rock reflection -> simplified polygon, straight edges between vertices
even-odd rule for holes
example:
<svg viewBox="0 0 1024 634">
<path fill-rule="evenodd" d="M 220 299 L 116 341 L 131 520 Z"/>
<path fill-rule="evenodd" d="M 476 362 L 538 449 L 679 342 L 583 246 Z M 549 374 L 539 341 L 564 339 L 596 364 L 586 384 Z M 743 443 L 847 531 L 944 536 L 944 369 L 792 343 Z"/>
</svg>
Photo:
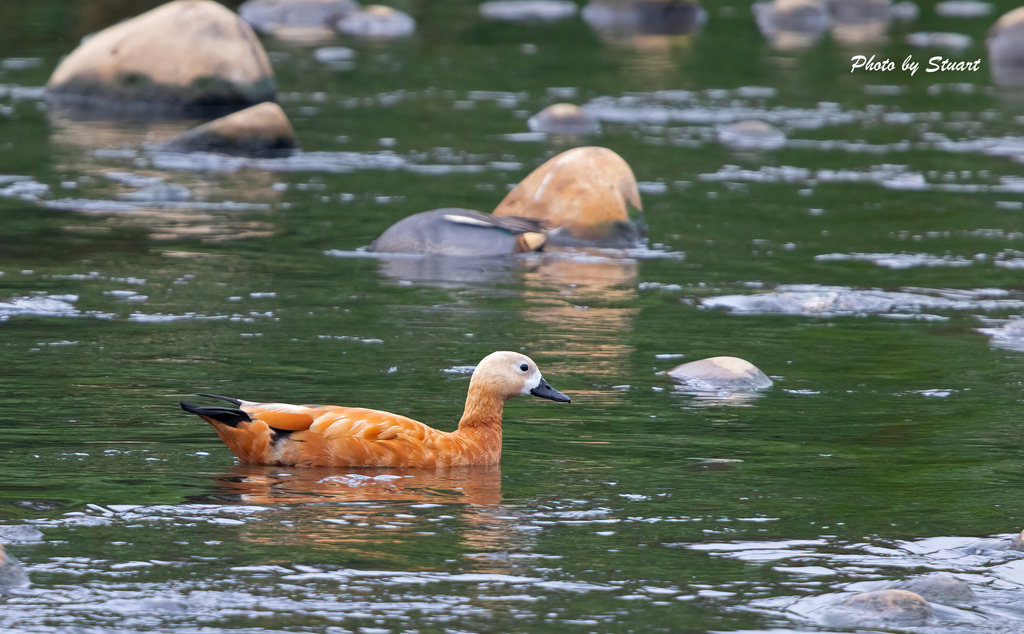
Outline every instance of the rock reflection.
<svg viewBox="0 0 1024 634">
<path fill-rule="evenodd" d="M 673 389 L 674 394 L 685 398 L 684 404 L 689 407 L 699 408 L 720 407 L 752 407 L 758 399 L 763 398 L 765 394 L 755 391 L 726 390 L 712 391 L 694 389 L 685 385 L 675 385 Z"/>
<path fill-rule="evenodd" d="M 157 119 L 144 117 L 111 119 L 99 113 L 95 116 L 79 109 L 67 108 L 54 104 L 48 112 L 51 130 L 51 140 L 55 145 L 69 150 L 68 155 L 91 156 L 98 150 L 128 150 L 138 148 L 143 142 L 158 143 L 167 140 L 202 122 L 197 119 Z M 73 156 L 66 156 L 63 160 L 69 160 Z"/>
<path fill-rule="evenodd" d="M 546 326 L 544 348 L 559 351 L 562 364 L 549 364 L 551 373 L 583 373 L 596 377 L 618 377 L 634 348 L 624 342 L 623 334 L 631 331 L 634 318 L 640 309 L 629 307 L 635 303 L 638 262 L 631 258 L 613 258 L 599 252 L 579 250 L 549 253 L 523 274 L 525 307 L 520 314 L 523 318 Z"/>
<path fill-rule="evenodd" d="M 165 120 L 161 119 L 115 120 L 89 117 L 81 113 L 57 108 L 50 112 L 51 142 L 55 146 L 56 170 L 77 176 L 76 180 L 68 181 L 70 197 L 47 200 L 44 204 L 48 208 L 106 217 L 109 228 L 143 228 L 153 240 L 192 238 L 216 241 L 275 235 L 277 229 L 274 224 L 250 218 L 253 211 L 268 211 L 270 203 L 281 197 L 275 189 L 273 172 L 245 170 L 232 174 L 232 178 L 212 179 L 200 172 L 179 171 L 172 174 L 162 170 L 137 168 L 140 148 L 175 137 L 195 124 L 194 120 Z"/>
</svg>

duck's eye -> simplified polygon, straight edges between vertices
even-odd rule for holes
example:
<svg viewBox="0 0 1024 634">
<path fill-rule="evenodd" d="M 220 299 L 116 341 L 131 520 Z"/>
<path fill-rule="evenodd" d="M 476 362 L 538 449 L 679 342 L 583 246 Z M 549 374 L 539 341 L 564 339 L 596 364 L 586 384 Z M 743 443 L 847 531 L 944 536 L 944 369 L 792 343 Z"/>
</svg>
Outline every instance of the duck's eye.
<svg viewBox="0 0 1024 634">
<path fill-rule="evenodd" d="M 520 365 L 519 369 L 523 372 L 524 372 L 528 371 L 529 367 L 528 364 L 524 363 Z"/>
</svg>

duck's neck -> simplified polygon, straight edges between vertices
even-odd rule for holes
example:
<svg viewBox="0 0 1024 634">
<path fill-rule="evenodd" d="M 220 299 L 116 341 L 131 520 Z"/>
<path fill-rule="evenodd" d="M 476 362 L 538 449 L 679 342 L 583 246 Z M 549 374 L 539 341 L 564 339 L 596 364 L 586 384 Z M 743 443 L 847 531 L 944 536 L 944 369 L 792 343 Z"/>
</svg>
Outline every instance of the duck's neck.
<svg viewBox="0 0 1024 634">
<path fill-rule="evenodd" d="M 501 397 L 497 396 L 491 391 L 485 389 L 480 385 L 471 382 L 468 393 L 463 415 L 459 423 L 459 429 L 464 431 L 489 429 L 496 430 L 500 432 L 504 401 Z"/>
</svg>

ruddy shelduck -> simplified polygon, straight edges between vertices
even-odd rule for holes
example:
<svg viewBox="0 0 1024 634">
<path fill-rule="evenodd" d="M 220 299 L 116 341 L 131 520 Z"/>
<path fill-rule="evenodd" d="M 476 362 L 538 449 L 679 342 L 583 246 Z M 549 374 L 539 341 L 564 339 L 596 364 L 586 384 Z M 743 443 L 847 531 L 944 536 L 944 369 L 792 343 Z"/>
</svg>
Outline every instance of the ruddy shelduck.
<svg viewBox="0 0 1024 634">
<path fill-rule="evenodd" d="M 545 381 L 535 363 L 523 354 L 500 350 L 485 357 L 472 373 L 464 411 L 457 430 L 444 432 L 403 416 L 377 410 L 342 406 L 308 406 L 277 403 L 259 403 L 210 394 L 199 395 L 231 402 L 237 407 L 205 406 L 181 401 L 181 409 L 198 415 L 211 424 L 228 448 L 243 462 L 275 465 L 420 468 L 497 464 L 500 460 L 502 441 L 502 415 L 505 401 L 517 396 L 530 394 L 560 402 L 571 402 L 569 397 L 554 389 Z"/>
</svg>

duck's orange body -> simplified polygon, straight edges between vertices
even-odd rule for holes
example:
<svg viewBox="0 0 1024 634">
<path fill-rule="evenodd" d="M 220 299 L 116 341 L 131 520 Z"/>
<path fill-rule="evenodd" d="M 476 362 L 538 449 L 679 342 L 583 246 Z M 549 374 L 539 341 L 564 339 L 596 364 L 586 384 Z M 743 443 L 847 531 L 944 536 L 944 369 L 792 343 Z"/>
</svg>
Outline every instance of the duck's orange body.
<svg viewBox="0 0 1024 634">
<path fill-rule="evenodd" d="M 456 431 L 444 432 L 403 416 L 371 409 L 336 406 L 306 406 L 277 403 L 258 403 L 213 396 L 236 404 L 235 408 L 203 406 L 182 402 L 182 408 L 198 415 L 211 424 L 229 449 L 244 462 L 276 465 L 423 468 L 497 464 L 500 460 L 502 441 L 501 423 L 504 401 L 525 393 L 567 402 L 569 398 L 549 386 L 529 357 L 513 352 L 497 352 L 485 358 L 473 373 L 464 412 Z"/>
</svg>

